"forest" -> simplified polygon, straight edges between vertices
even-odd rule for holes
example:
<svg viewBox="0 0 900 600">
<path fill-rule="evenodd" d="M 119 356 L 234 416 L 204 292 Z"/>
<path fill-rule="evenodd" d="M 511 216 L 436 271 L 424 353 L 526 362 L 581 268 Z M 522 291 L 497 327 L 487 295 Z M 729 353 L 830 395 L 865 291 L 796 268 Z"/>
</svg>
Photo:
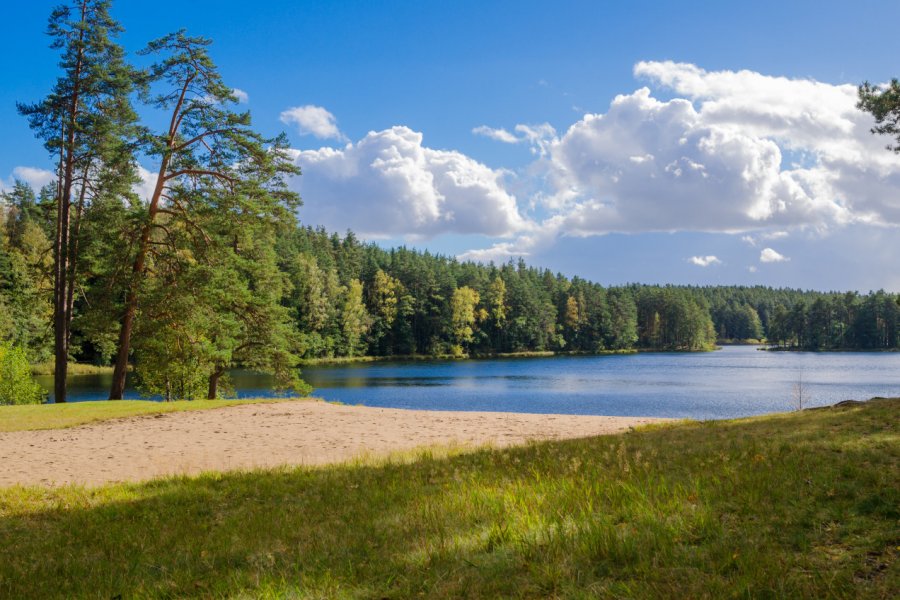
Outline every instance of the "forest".
<svg viewBox="0 0 900 600">
<path fill-rule="evenodd" d="M 21 371 L 29 362 L 54 364 L 55 400 L 65 402 L 68 366 L 72 361 L 114 367 L 110 399 L 121 399 L 130 372 L 143 392 L 171 398 L 219 397 L 227 391 L 228 370 L 239 367 L 273 373 L 281 387 L 305 390 L 296 368 L 302 360 L 362 356 L 464 356 L 538 352 L 592 353 L 641 350 L 694 351 L 711 349 L 718 340 L 765 340 L 778 348 L 813 350 L 848 349 L 883 350 L 897 348 L 898 296 L 884 292 L 830 293 L 757 287 L 702 287 L 631 285 L 609 287 L 515 261 L 484 265 L 406 248 L 388 249 L 303 224 L 302 202 L 286 182 L 300 173 L 284 135 L 268 139 L 253 129 L 249 112 L 237 112 L 238 98 L 222 78 L 209 52 L 211 41 L 179 31 L 148 43 L 138 56 L 146 63 L 138 69 L 115 40 L 123 28 L 110 16 L 108 0 L 78 0 L 53 11 L 48 30 L 53 48 L 60 52 L 59 77 L 47 98 L 17 108 L 46 148 L 56 179 L 38 190 L 19 180 L 0 196 L 0 369 Z M 155 165 L 155 173 L 142 173 L 141 163 Z M 25 397 L 37 397 L 34 388 L 26 388 Z"/>
<path fill-rule="evenodd" d="M 779 348 L 813 350 L 886 350 L 898 347 L 899 297 L 879 290 L 868 294 L 806 291 L 763 287 L 711 287 L 632 285 L 608 287 L 527 265 L 524 260 L 485 265 L 401 247 L 392 249 L 303 225 L 291 214 L 282 221 L 251 230 L 228 229 L 227 238 L 196 245 L 190 235 L 168 238 L 177 225 L 168 224 L 148 253 L 151 266 L 141 283 L 142 300 L 137 311 L 132 360 L 141 389 L 180 398 L 210 394 L 210 378 L 224 377 L 228 369 L 238 366 L 283 373 L 290 384 L 290 372 L 303 359 L 373 356 L 480 356 L 541 351 L 588 353 L 634 350 L 698 351 L 711 349 L 719 341 L 765 341 Z M 33 362 L 53 360 L 52 245 L 56 196 L 55 182 L 36 192 L 22 181 L 2 197 L 0 217 L 0 338 L 26 351 Z M 110 366 L 115 358 L 118 331 L 126 300 L 130 249 L 112 223 L 140 222 L 146 208 L 115 199 L 90 203 L 81 214 L 81 259 L 73 293 L 70 361 Z"/>
</svg>

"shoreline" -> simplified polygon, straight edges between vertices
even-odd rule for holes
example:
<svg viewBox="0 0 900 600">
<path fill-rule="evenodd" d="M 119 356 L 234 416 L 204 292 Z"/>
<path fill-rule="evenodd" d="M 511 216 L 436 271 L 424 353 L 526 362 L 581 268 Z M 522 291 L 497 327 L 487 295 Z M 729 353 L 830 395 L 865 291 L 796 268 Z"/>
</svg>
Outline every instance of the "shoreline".
<svg viewBox="0 0 900 600">
<path fill-rule="evenodd" d="M 614 350 L 606 350 L 593 352 L 587 351 L 529 351 L 505 353 L 471 354 L 454 355 L 450 354 L 426 355 L 420 354 L 406 355 L 339 357 L 302 359 L 299 364 L 299 368 L 308 367 L 360 363 L 389 362 L 410 362 L 486 360 L 511 359 L 585 357 L 618 356 L 625 356 L 648 353 L 678 354 L 714 352 L 722 348 L 717 345 L 711 348 L 694 350 L 681 350 L 650 348 L 634 348 Z"/>
<path fill-rule="evenodd" d="M 197 475 L 203 472 L 338 464 L 361 458 L 436 446 L 503 447 L 537 441 L 589 437 L 623 432 L 638 426 L 678 421 L 651 417 L 623 417 L 390 409 L 304 401 L 235 405 L 207 410 L 125 418 L 60 429 L 9 432 L 0 436 L 0 487 L 19 485 L 49 487 L 65 485 L 95 486 L 118 482 L 136 482 L 170 476 Z"/>
</svg>

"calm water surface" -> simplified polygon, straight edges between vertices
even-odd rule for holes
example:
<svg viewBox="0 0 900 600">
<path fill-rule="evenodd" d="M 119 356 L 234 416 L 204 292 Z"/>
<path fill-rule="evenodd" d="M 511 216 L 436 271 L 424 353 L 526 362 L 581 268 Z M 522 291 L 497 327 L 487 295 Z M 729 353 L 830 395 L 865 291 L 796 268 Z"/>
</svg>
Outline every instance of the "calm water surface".
<svg viewBox="0 0 900 600">
<path fill-rule="evenodd" d="M 802 382 L 805 406 L 829 405 L 841 400 L 900 395 L 900 353 L 800 353 L 764 352 L 748 346 L 730 346 L 716 352 L 691 354 L 651 353 L 628 355 L 458 361 L 368 363 L 304 368 L 302 377 L 315 387 L 315 395 L 327 400 L 381 407 L 444 410 L 467 410 L 631 416 L 653 416 L 704 419 L 727 418 L 789 410 L 797 404 L 793 394 L 799 378 Z M 70 389 L 70 400 L 105 399 L 110 379 L 106 376 L 73 376 Z M 241 371 L 231 374 L 239 397 L 272 396 L 269 377 Z M 42 378 L 42 385 L 51 390 L 52 378 Z M 139 398 L 138 392 L 128 389 L 128 398 Z"/>
</svg>

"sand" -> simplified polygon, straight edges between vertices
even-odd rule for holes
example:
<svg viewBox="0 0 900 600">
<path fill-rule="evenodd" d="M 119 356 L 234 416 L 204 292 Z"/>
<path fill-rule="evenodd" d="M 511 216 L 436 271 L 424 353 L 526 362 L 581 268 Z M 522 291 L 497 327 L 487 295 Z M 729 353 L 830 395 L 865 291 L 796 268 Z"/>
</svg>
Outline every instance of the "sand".
<svg viewBox="0 0 900 600">
<path fill-rule="evenodd" d="M 418 447 L 453 444 L 507 446 L 537 440 L 572 438 L 620 432 L 639 425 L 662 421 L 654 418 L 523 414 L 515 413 L 422 411 L 337 405 L 315 401 L 230 406 L 216 409 L 120 419 L 66 429 L 0 433 L 0 486 L 23 485 L 56 486 L 70 484 L 93 486 L 114 482 L 146 480 L 163 476 L 293 465 L 318 465 L 343 462 L 364 456 L 376 456 Z"/>
</svg>

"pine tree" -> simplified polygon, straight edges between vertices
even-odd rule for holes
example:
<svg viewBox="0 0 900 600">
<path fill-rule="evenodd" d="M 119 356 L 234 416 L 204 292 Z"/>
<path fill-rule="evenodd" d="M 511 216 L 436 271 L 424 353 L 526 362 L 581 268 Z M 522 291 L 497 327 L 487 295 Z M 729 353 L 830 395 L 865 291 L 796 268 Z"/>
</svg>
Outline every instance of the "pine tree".
<svg viewBox="0 0 900 600">
<path fill-rule="evenodd" d="M 164 246 L 169 235 L 168 218 L 180 221 L 198 240 L 209 237 L 199 218 L 213 210 L 242 211 L 259 219 L 284 219 L 299 206 L 299 197 L 287 190 L 284 175 L 299 173 L 287 156 L 285 137 L 267 141 L 251 129 L 249 113 L 235 113 L 228 107 L 238 102 L 232 90 L 225 85 L 207 51 L 210 40 L 190 37 L 181 30 L 150 43 L 143 53 L 162 57 L 148 72 L 146 102 L 169 115 L 167 129 L 156 135 L 148 135 L 145 152 L 159 161 L 155 187 L 145 209 L 140 229 L 134 240 L 135 254 L 121 321 L 110 399 L 121 399 L 124 392 L 134 324 L 148 266 L 158 244 Z"/>
<path fill-rule="evenodd" d="M 119 187 L 133 178 L 133 161 L 127 137 L 135 116 L 128 100 L 134 84 L 133 72 L 125 62 L 123 49 L 113 41 L 122 28 L 109 14 L 109 0 L 78 0 L 54 9 L 50 18 L 48 32 L 53 41 L 51 47 L 61 51 L 60 67 L 63 72 L 49 96 L 38 104 L 18 104 L 19 112 L 25 116 L 50 153 L 58 158 L 58 173 L 54 246 L 54 309 L 55 401 L 66 401 L 66 381 L 75 281 L 78 269 L 79 229 L 86 205 L 105 186 Z"/>
</svg>

